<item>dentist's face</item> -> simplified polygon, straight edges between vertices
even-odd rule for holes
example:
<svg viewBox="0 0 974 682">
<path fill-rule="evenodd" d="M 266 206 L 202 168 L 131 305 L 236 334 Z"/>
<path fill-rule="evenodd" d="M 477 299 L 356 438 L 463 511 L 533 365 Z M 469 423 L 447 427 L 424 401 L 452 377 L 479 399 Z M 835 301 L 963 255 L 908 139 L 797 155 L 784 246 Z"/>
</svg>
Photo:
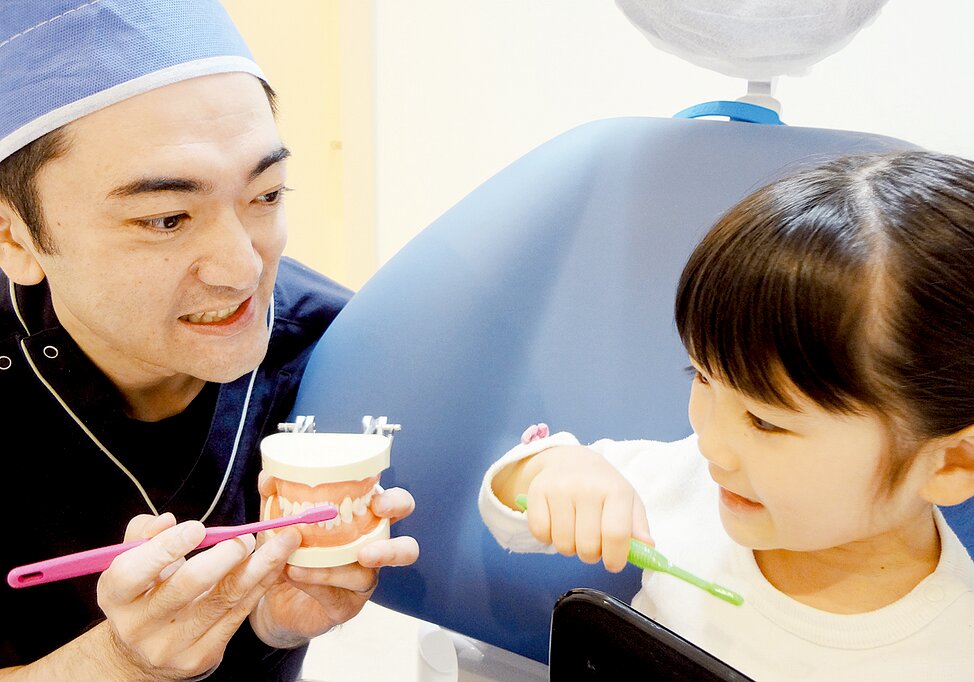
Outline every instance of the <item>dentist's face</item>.
<svg viewBox="0 0 974 682">
<path fill-rule="evenodd" d="M 285 179 L 284 151 L 265 93 L 256 77 L 240 73 L 208 76 L 177 83 L 128 99 L 76 121 L 67 127 L 67 153 L 45 165 L 37 177 L 37 188 L 54 254 L 28 247 L 50 285 L 54 306 L 60 321 L 83 350 L 112 379 L 135 384 L 183 376 L 218 382 L 231 381 L 257 366 L 265 354 L 268 339 L 267 312 L 279 260 L 286 240 L 284 213 L 279 203 Z"/>
</svg>

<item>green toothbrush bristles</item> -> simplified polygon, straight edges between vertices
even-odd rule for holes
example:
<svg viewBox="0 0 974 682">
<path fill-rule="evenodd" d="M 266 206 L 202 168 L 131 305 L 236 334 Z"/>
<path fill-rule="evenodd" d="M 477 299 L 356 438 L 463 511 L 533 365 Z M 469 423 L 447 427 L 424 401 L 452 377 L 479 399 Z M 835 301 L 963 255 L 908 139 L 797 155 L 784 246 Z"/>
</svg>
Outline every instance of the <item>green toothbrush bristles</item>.
<svg viewBox="0 0 974 682">
<path fill-rule="evenodd" d="M 744 601 L 743 597 L 737 593 L 722 586 L 717 584 L 712 584 L 712 588 L 708 591 L 712 594 L 725 601 L 734 605 L 741 605 Z"/>
<path fill-rule="evenodd" d="M 661 553 L 653 547 L 635 539 L 631 539 L 628 557 L 629 562 L 640 568 L 670 574 L 698 587 L 723 600 L 734 605 L 741 605 L 744 601 L 743 597 L 737 593 L 723 586 L 704 580 L 673 564 Z M 515 505 L 522 510 L 527 510 L 527 495 L 522 493 L 515 496 Z"/>
</svg>

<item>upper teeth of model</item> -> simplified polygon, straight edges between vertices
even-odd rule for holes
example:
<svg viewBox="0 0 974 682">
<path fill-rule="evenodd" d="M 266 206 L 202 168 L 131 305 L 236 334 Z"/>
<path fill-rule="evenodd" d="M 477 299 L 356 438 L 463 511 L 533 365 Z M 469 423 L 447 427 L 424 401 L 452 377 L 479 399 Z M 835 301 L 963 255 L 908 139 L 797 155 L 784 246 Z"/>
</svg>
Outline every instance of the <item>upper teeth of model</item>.
<svg viewBox="0 0 974 682">
<path fill-rule="evenodd" d="M 215 311 L 208 311 L 200 313 L 192 313 L 183 318 L 192 323 L 209 323 L 222 320 L 227 318 L 240 308 L 240 304 L 236 304 L 229 307 Z"/>
<path fill-rule="evenodd" d="M 325 529 L 330 529 L 343 523 L 349 523 L 353 520 L 353 516 L 360 516 L 366 513 L 375 490 L 373 489 L 361 497 L 352 498 L 346 495 L 340 502 L 327 502 L 291 501 L 282 496 L 278 497 L 281 510 L 283 516 L 297 515 L 314 507 L 326 504 L 332 504 L 338 507 L 339 515 L 332 520 L 320 522 L 316 525 Z"/>
</svg>

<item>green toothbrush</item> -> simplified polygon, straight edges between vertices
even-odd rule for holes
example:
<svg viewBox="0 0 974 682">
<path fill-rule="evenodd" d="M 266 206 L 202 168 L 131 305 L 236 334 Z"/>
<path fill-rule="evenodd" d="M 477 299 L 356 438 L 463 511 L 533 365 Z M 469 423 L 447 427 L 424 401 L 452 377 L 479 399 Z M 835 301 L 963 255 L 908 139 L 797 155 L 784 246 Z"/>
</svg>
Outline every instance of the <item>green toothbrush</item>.
<svg viewBox="0 0 974 682">
<path fill-rule="evenodd" d="M 729 603 L 736 605 L 742 604 L 744 600 L 742 596 L 731 590 L 715 583 L 704 580 L 685 570 L 673 564 L 661 553 L 653 547 L 633 538 L 630 542 L 628 561 L 640 568 L 670 574 L 700 588 L 713 595 Z M 527 496 L 523 493 L 516 496 L 515 503 L 522 510 L 527 510 Z"/>
</svg>

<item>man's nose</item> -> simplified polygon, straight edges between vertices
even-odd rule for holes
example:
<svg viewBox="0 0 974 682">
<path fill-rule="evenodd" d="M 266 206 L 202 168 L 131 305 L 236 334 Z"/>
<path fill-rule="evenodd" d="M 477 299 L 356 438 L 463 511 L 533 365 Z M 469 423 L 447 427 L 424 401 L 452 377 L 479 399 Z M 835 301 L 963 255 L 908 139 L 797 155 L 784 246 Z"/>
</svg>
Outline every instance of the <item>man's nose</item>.
<svg viewBox="0 0 974 682">
<path fill-rule="evenodd" d="M 224 287 L 245 291 L 256 287 L 263 269 L 263 263 L 255 247 L 252 236 L 234 212 L 229 212 L 207 227 L 204 251 L 196 261 L 196 275 L 206 285 Z"/>
</svg>

